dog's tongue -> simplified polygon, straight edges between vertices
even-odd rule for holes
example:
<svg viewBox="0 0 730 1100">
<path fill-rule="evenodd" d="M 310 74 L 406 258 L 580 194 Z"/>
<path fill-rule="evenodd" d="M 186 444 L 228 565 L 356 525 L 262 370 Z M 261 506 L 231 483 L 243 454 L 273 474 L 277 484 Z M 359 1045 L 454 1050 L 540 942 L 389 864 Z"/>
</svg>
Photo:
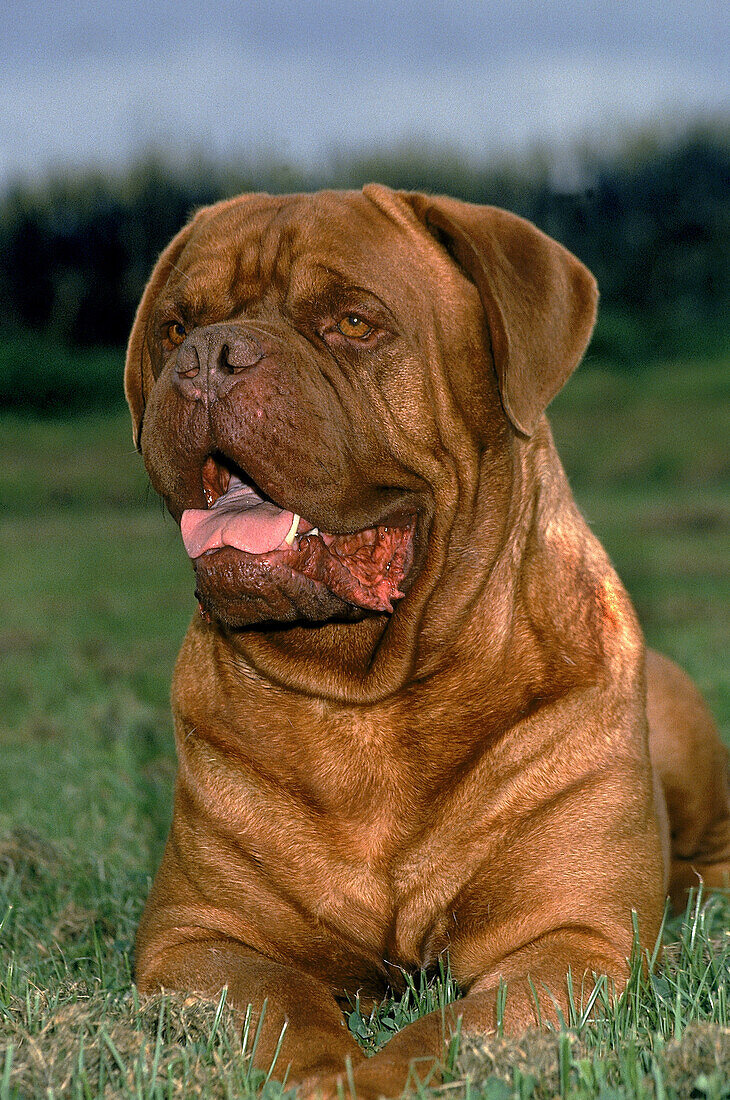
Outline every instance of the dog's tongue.
<svg viewBox="0 0 730 1100">
<path fill-rule="evenodd" d="M 271 502 L 264 501 L 253 489 L 232 475 L 226 492 L 216 500 L 212 508 L 205 510 L 191 509 L 184 511 L 181 520 L 181 532 L 188 556 L 194 559 L 209 551 L 229 546 L 251 554 L 263 554 L 280 547 L 290 532 L 295 518 L 293 513 L 279 508 Z"/>
</svg>

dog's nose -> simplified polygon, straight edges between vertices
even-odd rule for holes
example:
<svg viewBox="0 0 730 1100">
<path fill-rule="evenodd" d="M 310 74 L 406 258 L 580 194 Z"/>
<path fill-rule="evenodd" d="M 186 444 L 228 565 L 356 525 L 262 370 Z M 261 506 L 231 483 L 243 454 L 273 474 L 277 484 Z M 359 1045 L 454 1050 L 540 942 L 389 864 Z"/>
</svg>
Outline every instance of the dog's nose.
<svg viewBox="0 0 730 1100">
<path fill-rule="evenodd" d="M 212 373 L 217 370 L 224 375 L 229 374 L 236 374 L 254 367 L 264 356 L 264 350 L 252 334 L 236 332 L 232 337 L 224 338 L 216 355 L 215 349 L 209 360 L 209 368 Z"/>
<path fill-rule="evenodd" d="M 231 325 L 214 325 L 195 330 L 180 347 L 174 369 L 175 384 L 190 398 L 201 398 L 206 387 L 212 399 L 221 396 L 237 381 L 237 376 L 256 366 L 265 356 L 265 351 L 255 336 L 251 333 Z"/>
</svg>

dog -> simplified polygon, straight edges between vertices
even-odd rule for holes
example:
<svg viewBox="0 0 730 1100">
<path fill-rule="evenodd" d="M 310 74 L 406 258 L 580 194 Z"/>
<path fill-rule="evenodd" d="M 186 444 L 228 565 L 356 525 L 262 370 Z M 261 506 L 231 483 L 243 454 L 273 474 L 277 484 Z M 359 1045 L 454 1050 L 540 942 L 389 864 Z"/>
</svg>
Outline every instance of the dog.
<svg viewBox="0 0 730 1100">
<path fill-rule="evenodd" d="M 567 1011 L 566 973 L 586 999 L 601 974 L 619 991 L 626 980 L 635 912 L 644 943 L 654 944 L 668 892 L 680 906 L 690 885 L 724 886 L 730 870 L 730 810 L 725 752 L 699 694 L 681 669 L 646 648 L 631 602 L 601 547 L 576 509 L 544 411 L 582 358 L 596 318 L 597 284 L 582 262 L 527 221 L 499 209 L 371 185 L 358 192 L 242 196 L 200 210 L 162 253 L 141 300 L 129 342 L 124 386 L 149 479 L 180 527 L 194 570 L 199 608 L 176 663 L 172 695 L 179 763 L 171 833 L 137 935 L 136 978 L 140 991 L 181 990 L 214 997 L 227 986 L 229 1003 L 261 1023 L 256 1063 L 284 1074 L 306 1094 L 335 1095 L 347 1065 L 358 1096 L 398 1095 L 413 1073 L 430 1073 L 452 1031 L 490 1033 L 505 983 L 504 1028 L 514 1033 Z M 344 1024 L 342 1006 L 348 996 L 379 998 L 416 968 L 433 968 L 446 953 L 464 999 L 403 1029 L 373 1058 L 365 1059 Z"/>
</svg>

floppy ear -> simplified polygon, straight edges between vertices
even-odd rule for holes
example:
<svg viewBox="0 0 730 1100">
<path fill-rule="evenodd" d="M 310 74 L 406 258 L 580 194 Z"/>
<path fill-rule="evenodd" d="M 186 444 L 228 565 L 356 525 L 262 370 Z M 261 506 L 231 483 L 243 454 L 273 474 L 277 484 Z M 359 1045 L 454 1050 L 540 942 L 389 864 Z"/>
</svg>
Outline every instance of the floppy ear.
<svg viewBox="0 0 730 1100">
<path fill-rule="evenodd" d="M 493 355 L 503 406 L 513 425 L 526 436 L 532 433 L 545 409 L 578 364 L 588 344 L 596 316 L 598 293 L 594 277 L 576 257 L 525 219 L 494 207 L 475 205 L 447 198 L 400 193 L 428 229 L 440 240 L 479 289 L 489 328 Z"/>
<path fill-rule="evenodd" d="M 140 450 L 140 437 L 147 390 L 152 384 L 151 362 L 146 344 L 146 331 L 149 314 L 158 295 L 164 286 L 176 261 L 182 252 L 192 232 L 195 218 L 177 234 L 160 255 L 145 289 L 136 313 L 127 348 L 124 381 L 125 394 L 131 413 L 133 425 L 133 438 L 136 449 Z"/>
</svg>

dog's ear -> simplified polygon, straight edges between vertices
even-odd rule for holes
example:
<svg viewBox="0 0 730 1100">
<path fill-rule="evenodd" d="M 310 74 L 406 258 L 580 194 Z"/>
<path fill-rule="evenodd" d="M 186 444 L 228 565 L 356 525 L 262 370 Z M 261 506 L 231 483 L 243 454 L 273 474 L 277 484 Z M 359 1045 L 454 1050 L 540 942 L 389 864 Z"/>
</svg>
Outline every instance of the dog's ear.
<svg viewBox="0 0 730 1100">
<path fill-rule="evenodd" d="M 125 396 L 131 412 L 135 447 L 139 450 L 143 415 L 147 393 L 153 382 L 151 364 L 146 338 L 147 323 L 150 311 L 189 239 L 195 218 L 174 237 L 161 254 L 153 270 L 138 307 L 128 343 L 124 379 Z"/>
<path fill-rule="evenodd" d="M 500 209 L 439 197 L 399 193 L 434 236 L 439 240 L 477 286 L 486 315 L 503 406 L 513 425 L 526 436 L 532 434 L 542 413 L 576 367 L 586 350 L 595 321 L 598 296 L 595 278 L 575 256 L 528 221 Z"/>
</svg>

